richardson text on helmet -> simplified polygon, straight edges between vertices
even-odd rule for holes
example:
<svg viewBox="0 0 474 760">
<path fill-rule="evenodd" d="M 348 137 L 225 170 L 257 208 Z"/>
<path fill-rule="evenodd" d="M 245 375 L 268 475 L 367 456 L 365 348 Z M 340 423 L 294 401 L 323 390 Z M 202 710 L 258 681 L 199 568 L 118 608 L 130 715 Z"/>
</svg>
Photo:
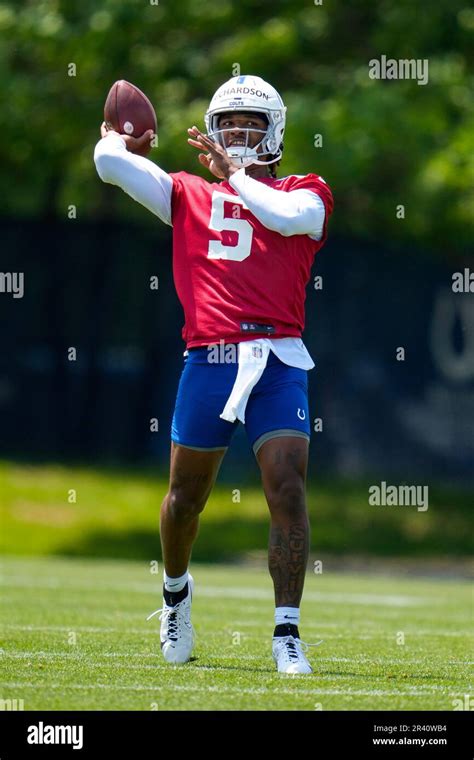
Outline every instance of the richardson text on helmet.
<svg viewBox="0 0 474 760">
<path fill-rule="evenodd" d="M 241 94 L 248 95 L 253 95 L 257 97 L 261 97 L 268 101 L 269 95 L 265 93 L 260 90 L 254 88 L 242 87 L 236 87 L 234 88 L 229 88 L 225 90 L 218 93 L 217 97 L 221 98 L 225 97 L 229 95 Z"/>
</svg>

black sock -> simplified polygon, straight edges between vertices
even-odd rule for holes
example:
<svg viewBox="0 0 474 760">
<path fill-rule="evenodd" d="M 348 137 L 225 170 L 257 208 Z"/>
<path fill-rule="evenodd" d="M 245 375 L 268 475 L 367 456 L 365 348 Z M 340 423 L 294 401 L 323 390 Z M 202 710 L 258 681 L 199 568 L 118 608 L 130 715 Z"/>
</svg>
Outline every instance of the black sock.
<svg viewBox="0 0 474 760">
<path fill-rule="evenodd" d="M 163 588 L 163 594 L 165 601 L 168 606 L 174 606 L 186 598 L 188 594 L 188 581 L 183 588 L 183 589 L 177 592 L 172 592 L 168 591 L 164 586 Z"/>
<path fill-rule="evenodd" d="M 299 633 L 298 626 L 293 624 L 280 624 L 275 627 L 273 636 L 276 637 L 292 636 L 299 639 L 300 638 Z"/>
</svg>

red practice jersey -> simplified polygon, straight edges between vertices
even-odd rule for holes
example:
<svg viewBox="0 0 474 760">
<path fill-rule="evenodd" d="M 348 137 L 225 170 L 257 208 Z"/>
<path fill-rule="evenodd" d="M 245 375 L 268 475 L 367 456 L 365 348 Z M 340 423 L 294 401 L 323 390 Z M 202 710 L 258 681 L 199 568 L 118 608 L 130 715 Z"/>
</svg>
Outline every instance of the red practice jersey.
<svg viewBox="0 0 474 760">
<path fill-rule="evenodd" d="M 300 337 L 304 327 L 304 312 L 305 292 L 315 255 L 326 240 L 328 219 L 333 207 L 332 194 L 327 184 L 315 174 L 293 175 L 280 179 L 265 178 L 257 180 L 274 189 L 286 192 L 298 189 L 307 189 L 316 193 L 323 200 L 326 212 L 322 238 L 318 242 L 305 235 L 284 236 L 268 229 L 251 213 L 228 182 L 209 182 L 198 176 L 184 172 L 172 173 L 173 274 L 176 290 L 185 313 L 185 324 L 181 333 L 188 349 L 222 341 L 234 343 L 261 337 Z"/>
</svg>

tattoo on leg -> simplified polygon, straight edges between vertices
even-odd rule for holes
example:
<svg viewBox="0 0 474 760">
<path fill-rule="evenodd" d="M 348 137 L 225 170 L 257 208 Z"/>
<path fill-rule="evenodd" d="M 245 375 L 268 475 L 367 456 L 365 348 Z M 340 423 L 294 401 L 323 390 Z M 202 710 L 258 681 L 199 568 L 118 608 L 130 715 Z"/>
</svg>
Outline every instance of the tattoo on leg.
<svg viewBox="0 0 474 760">
<path fill-rule="evenodd" d="M 303 590 L 309 547 L 309 528 L 307 520 L 303 522 L 293 523 L 283 527 L 279 524 L 271 526 L 269 552 L 269 568 L 274 584 L 276 602 L 277 606 L 299 606 Z"/>
<path fill-rule="evenodd" d="M 284 464 L 287 465 L 292 465 L 297 471 L 302 461 L 307 455 L 307 451 L 300 446 L 297 446 L 292 449 L 286 450 L 283 453 L 281 448 L 278 448 L 273 455 L 273 464 L 278 465 Z"/>
<path fill-rule="evenodd" d="M 188 474 L 183 468 L 177 467 L 174 473 L 174 479 L 176 486 L 182 487 L 188 485 L 202 485 L 207 483 L 211 479 L 211 475 L 209 472 L 195 473 Z"/>
</svg>

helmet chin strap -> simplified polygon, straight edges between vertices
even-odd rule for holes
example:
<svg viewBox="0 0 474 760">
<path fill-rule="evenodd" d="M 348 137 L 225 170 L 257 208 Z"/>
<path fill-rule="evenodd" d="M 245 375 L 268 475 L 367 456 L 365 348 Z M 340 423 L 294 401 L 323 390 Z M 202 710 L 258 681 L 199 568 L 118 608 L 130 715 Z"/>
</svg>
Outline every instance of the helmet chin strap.
<svg viewBox="0 0 474 760">
<path fill-rule="evenodd" d="M 254 163 L 258 160 L 257 156 L 257 152 L 253 149 L 249 150 L 244 146 L 238 147 L 237 146 L 233 148 L 227 148 L 226 151 L 233 164 L 238 167 L 245 167 L 250 165 Z"/>
<path fill-rule="evenodd" d="M 228 154 L 231 160 L 234 165 L 240 168 L 245 167 L 252 165 L 257 165 L 268 166 L 280 160 L 279 158 L 274 158 L 268 161 L 259 160 L 257 156 L 260 155 L 272 155 L 270 154 L 256 154 L 258 153 L 250 154 L 250 156 L 248 152 L 245 156 L 233 156 Z"/>
<path fill-rule="evenodd" d="M 226 151 L 229 157 L 235 166 L 244 167 L 255 164 L 260 165 L 269 165 L 279 160 L 278 158 L 273 158 L 268 161 L 260 160 L 260 157 L 267 155 L 270 156 L 273 154 L 267 153 L 258 153 L 258 149 L 263 141 L 262 141 L 250 149 L 246 146 L 227 147 Z"/>
</svg>

